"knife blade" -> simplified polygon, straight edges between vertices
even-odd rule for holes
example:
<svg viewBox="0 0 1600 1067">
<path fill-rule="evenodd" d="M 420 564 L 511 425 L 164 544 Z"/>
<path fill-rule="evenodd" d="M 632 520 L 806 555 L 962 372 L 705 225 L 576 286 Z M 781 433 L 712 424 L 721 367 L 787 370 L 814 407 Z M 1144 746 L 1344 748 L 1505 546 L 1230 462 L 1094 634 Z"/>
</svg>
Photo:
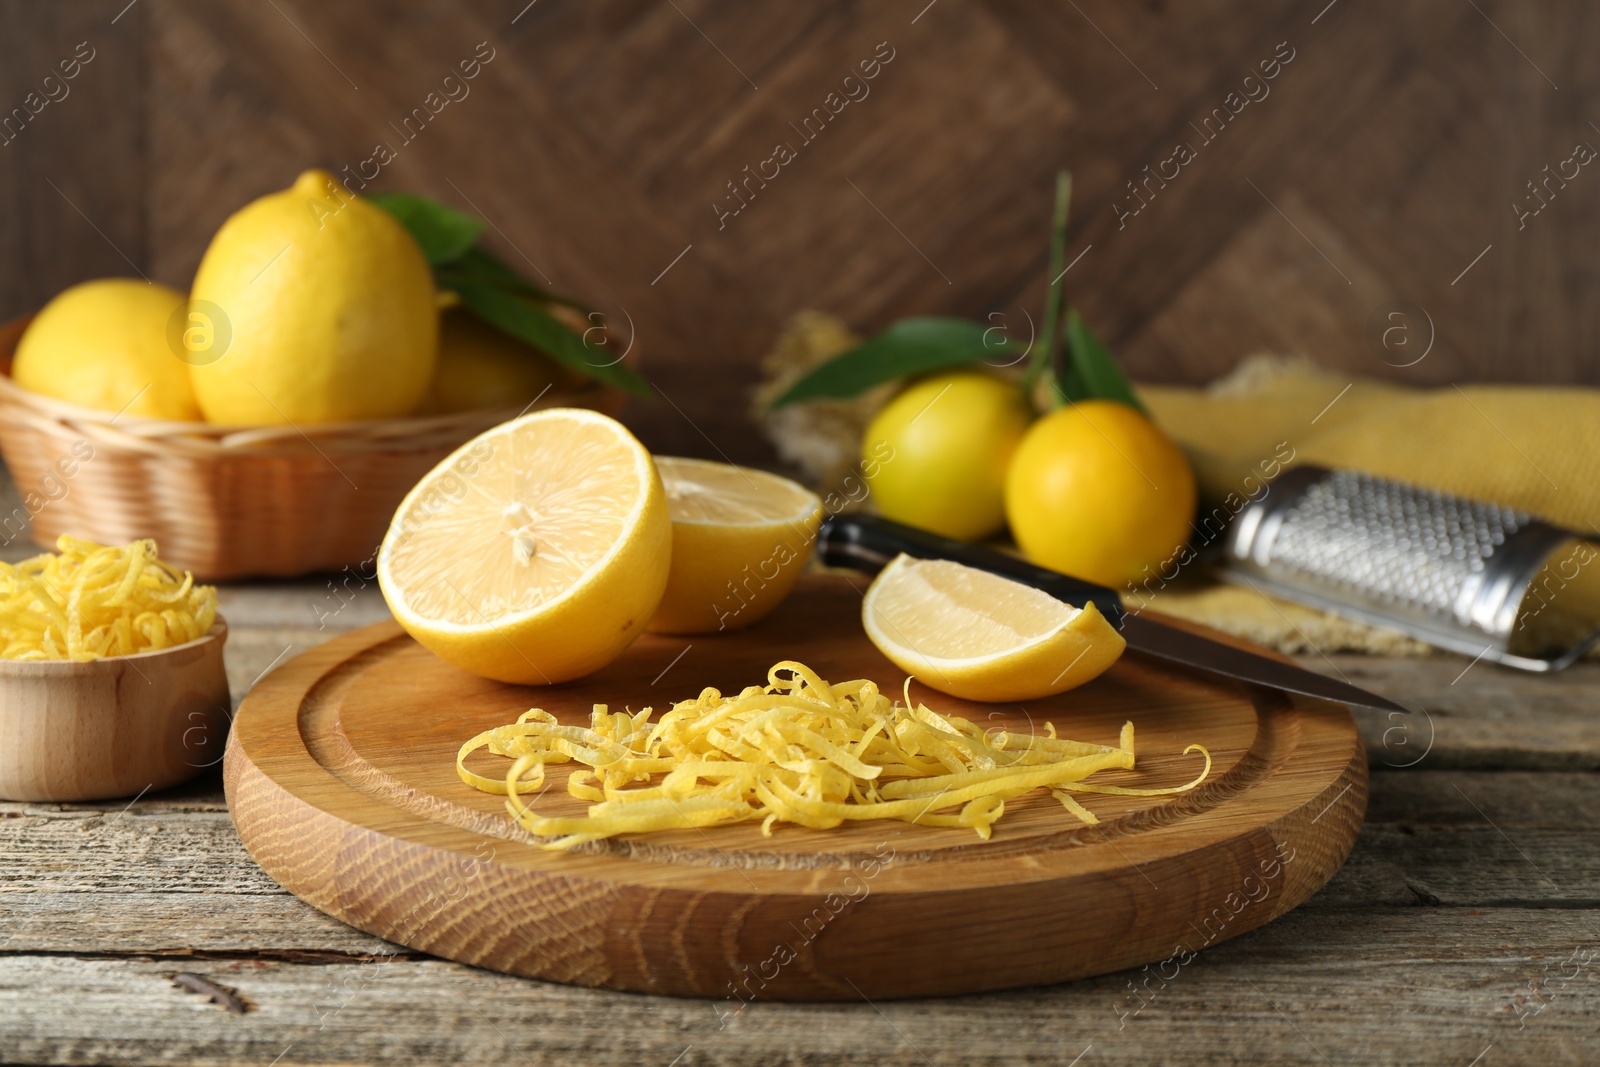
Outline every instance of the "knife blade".
<svg viewBox="0 0 1600 1067">
<path fill-rule="evenodd" d="M 1111 588 L 1050 570 L 988 547 L 959 542 L 873 515 L 852 513 L 829 516 L 822 524 L 816 542 L 817 557 L 826 565 L 876 573 L 902 552 L 915 558 L 949 560 L 1015 580 L 1077 607 L 1090 602 L 1123 634 L 1130 650 L 1181 666 L 1269 688 L 1387 712 L 1411 713 L 1406 707 L 1338 679 L 1237 648 L 1125 610 L 1120 595 Z"/>
</svg>

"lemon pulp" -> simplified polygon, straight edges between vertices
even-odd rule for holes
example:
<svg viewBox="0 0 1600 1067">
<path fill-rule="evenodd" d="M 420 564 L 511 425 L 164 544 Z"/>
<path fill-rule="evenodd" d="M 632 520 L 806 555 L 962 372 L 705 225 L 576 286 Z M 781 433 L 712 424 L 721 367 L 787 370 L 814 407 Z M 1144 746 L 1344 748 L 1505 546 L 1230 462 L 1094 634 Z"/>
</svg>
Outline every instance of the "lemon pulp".
<svg viewBox="0 0 1600 1067">
<path fill-rule="evenodd" d="M 618 422 L 597 413 L 572 408 L 533 413 L 484 433 L 446 459 L 412 490 L 397 512 L 379 555 L 379 581 L 398 621 L 424 645 L 469 671 L 505 681 L 544 683 L 574 678 L 604 665 L 632 641 L 654 611 L 667 582 L 671 533 L 661 481 L 647 452 Z"/>
<path fill-rule="evenodd" d="M 900 555 L 874 581 L 863 601 L 862 623 L 871 641 L 894 663 L 931 687 L 962 698 L 992 702 L 1035 699 L 1076 687 L 1098 676 L 1121 655 L 1126 642 L 1091 602 L 1080 610 L 1023 584 L 951 561 L 923 561 Z"/>
</svg>

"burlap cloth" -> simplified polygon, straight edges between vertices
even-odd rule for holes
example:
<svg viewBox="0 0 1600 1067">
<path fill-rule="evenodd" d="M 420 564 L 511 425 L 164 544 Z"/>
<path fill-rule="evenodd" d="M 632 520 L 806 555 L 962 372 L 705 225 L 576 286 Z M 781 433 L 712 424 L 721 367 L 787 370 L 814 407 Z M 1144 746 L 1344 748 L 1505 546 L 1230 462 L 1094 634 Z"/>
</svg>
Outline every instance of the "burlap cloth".
<svg viewBox="0 0 1600 1067">
<path fill-rule="evenodd" d="M 1348 468 L 1513 506 L 1585 534 L 1600 535 L 1600 391 L 1576 388 L 1480 385 L 1418 389 L 1328 372 L 1307 361 L 1257 356 L 1205 390 L 1145 385 L 1139 391 L 1155 418 L 1189 453 L 1199 478 L 1202 499 L 1215 504 L 1283 448 L 1293 449 L 1293 462 Z M 1186 588 L 1159 594 L 1159 609 L 1200 621 L 1286 651 L 1359 651 L 1392 655 L 1427 654 L 1428 646 L 1399 634 L 1266 597 L 1250 589 L 1199 581 Z"/>
<path fill-rule="evenodd" d="M 1185 448 L 1195 466 L 1203 505 L 1217 506 L 1232 492 L 1250 493 L 1249 478 L 1275 459 L 1351 469 L 1510 505 L 1600 539 L 1600 389 L 1483 385 L 1412 388 L 1324 370 L 1307 360 L 1254 355 L 1205 389 L 1142 384 L 1138 390 L 1157 422 Z M 1288 652 L 1362 652 L 1387 655 L 1427 655 L 1431 647 L 1400 634 L 1219 582 L 1197 566 L 1157 594 L 1150 606 Z M 765 422 L 780 454 L 826 491 L 847 477 L 861 431 L 884 396 L 880 393 L 853 401 L 801 405 Z M 757 400 L 772 395 L 804 370 L 856 341 L 836 318 L 808 311 L 791 322 L 764 364 L 767 380 Z"/>
</svg>

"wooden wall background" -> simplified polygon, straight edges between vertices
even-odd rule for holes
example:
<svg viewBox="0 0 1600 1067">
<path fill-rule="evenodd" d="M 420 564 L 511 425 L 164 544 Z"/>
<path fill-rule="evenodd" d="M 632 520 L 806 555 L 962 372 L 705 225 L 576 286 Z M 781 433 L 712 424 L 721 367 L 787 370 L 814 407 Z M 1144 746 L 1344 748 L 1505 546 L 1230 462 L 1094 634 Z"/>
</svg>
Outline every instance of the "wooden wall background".
<svg viewBox="0 0 1600 1067">
<path fill-rule="evenodd" d="M 640 360 L 667 400 L 632 406 L 629 418 L 657 449 L 759 460 L 770 455 L 744 414 L 758 359 L 787 315 L 806 306 L 836 311 L 864 331 L 911 312 L 1010 315 L 1039 305 L 1052 172 L 1069 165 L 1077 179 L 1068 282 L 1077 301 L 1137 377 L 1203 381 L 1255 350 L 1305 353 L 1329 365 L 1426 384 L 1468 379 L 1599 383 L 1600 166 L 1581 166 L 1538 213 L 1519 220 L 1515 205 L 1582 142 L 1600 149 L 1600 6 L 1520 0 L 1124 2 L 1117 0 L 890 0 L 813 3 L 734 0 L 404 0 L 83 0 L 71 3 L 0 2 L 0 109 L 8 113 L 85 40 L 95 51 L 69 90 L 0 148 L 0 315 L 20 314 L 84 277 L 134 273 L 185 286 L 212 231 L 231 210 L 313 165 L 357 165 L 383 140 L 398 151 L 373 188 L 422 190 L 487 217 L 507 257 L 632 318 Z M 495 53 L 469 89 L 405 145 L 395 128 L 483 40 Z M 884 41 L 894 54 L 877 78 L 808 145 L 792 129 Z M 1194 128 L 1285 42 L 1295 58 L 1208 144 Z M 799 155 L 721 230 L 712 205 L 782 140 Z M 1410 367 L 1427 324 L 1411 321 L 1417 345 L 1387 351 L 1369 336 L 1369 322 L 1394 300 L 1421 309 L 1436 335 L 1428 357 Z M 1198 154 L 1138 215 L 1119 220 L 1127 188 L 1187 139 Z"/>
</svg>

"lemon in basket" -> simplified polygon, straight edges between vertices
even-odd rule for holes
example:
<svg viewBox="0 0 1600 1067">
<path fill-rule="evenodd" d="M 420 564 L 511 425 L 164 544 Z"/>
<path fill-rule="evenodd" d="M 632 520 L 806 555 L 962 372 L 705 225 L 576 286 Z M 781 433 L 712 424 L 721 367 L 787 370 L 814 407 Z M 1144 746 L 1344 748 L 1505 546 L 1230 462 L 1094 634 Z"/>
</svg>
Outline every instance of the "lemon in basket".
<svg viewBox="0 0 1600 1067">
<path fill-rule="evenodd" d="M 529 414 L 486 431 L 445 459 L 412 489 L 400 506 L 381 546 L 377 570 L 380 586 L 396 619 L 417 641 L 451 663 L 483 677 L 525 684 L 546 684 L 577 678 L 610 662 L 641 632 L 661 600 L 669 574 L 672 533 L 662 481 L 647 451 L 620 423 L 594 411 L 556 408 Z"/>
<path fill-rule="evenodd" d="M 862 621 L 868 637 L 889 660 L 931 688 L 967 700 L 999 702 L 1037 699 L 1080 686 L 1101 674 L 1120 657 L 1126 641 L 1091 602 L 1081 610 L 1019 582 L 950 561 L 914 559 L 902 554 L 878 575 L 863 598 Z"/>
<path fill-rule="evenodd" d="M 194 278 L 190 311 L 203 344 L 191 353 L 189 373 L 206 420 L 229 425 L 308 424 L 394 417 L 409 414 L 423 398 L 435 369 L 439 321 L 430 269 L 416 241 L 392 215 L 352 194 L 325 171 L 309 170 L 291 188 L 259 198 L 230 217 L 211 240 Z"/>
<path fill-rule="evenodd" d="M 186 300 L 184 295 L 170 288 L 134 279 L 114 278 L 86 282 L 69 288 L 52 299 L 31 322 L 17 344 L 12 373 L 15 384 L 34 392 L 92 409 L 158 419 L 197 421 L 201 417 L 185 365 L 168 346 L 168 328 Z"/>
<path fill-rule="evenodd" d="M 438 362 L 422 412 L 430 414 L 448 414 L 501 407 L 522 407 L 552 392 L 574 388 L 587 380 L 580 374 L 562 366 L 535 348 L 512 337 L 461 308 L 450 308 L 441 313 Z"/>
<path fill-rule="evenodd" d="M 666 633 L 707 633 L 745 627 L 768 615 L 789 594 L 808 560 L 822 514 L 821 499 L 801 486 L 777 475 L 728 464 L 673 457 L 657 457 L 672 523 L 672 563 L 666 594 L 648 629 Z"/>
</svg>

